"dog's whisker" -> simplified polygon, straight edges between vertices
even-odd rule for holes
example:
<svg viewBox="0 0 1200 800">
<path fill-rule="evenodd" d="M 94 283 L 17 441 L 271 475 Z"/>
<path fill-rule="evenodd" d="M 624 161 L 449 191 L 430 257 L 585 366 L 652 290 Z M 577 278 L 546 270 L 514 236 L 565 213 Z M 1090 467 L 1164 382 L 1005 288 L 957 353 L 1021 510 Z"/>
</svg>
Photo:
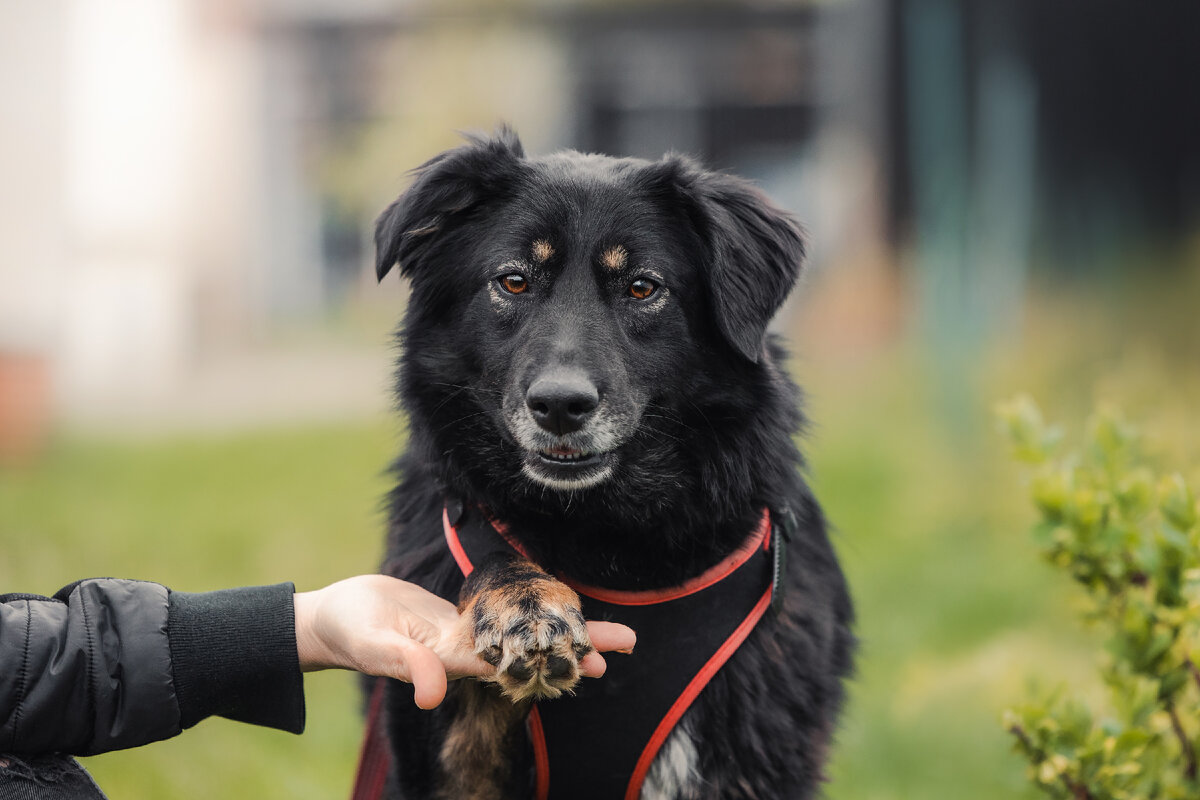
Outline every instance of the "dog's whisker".
<svg viewBox="0 0 1200 800">
<path fill-rule="evenodd" d="M 444 406 L 463 392 L 467 387 L 462 387 L 457 390 L 449 394 L 432 410 L 431 415 L 436 415 Z"/>
<path fill-rule="evenodd" d="M 673 434 L 660 430 L 655 430 L 648 428 L 639 429 L 639 435 L 644 435 L 648 437 L 653 438 L 657 441 L 671 440 L 682 445 L 686 440 Z"/>
<path fill-rule="evenodd" d="M 502 390 L 489 388 L 484 386 L 473 386 L 465 384 L 460 384 L 445 382 L 430 382 L 429 385 L 453 388 L 460 390 L 468 390 L 474 392 L 491 394 L 499 396 L 503 395 Z"/>
<path fill-rule="evenodd" d="M 685 401 L 694 408 L 714 436 L 718 435 L 718 431 L 701 409 L 691 398 L 685 395 Z"/>
<path fill-rule="evenodd" d="M 444 424 L 436 429 L 435 430 L 435 434 L 440 434 L 452 426 L 460 424 L 466 420 L 481 416 L 487 416 L 487 411 L 479 411 L 461 416 Z"/>
</svg>

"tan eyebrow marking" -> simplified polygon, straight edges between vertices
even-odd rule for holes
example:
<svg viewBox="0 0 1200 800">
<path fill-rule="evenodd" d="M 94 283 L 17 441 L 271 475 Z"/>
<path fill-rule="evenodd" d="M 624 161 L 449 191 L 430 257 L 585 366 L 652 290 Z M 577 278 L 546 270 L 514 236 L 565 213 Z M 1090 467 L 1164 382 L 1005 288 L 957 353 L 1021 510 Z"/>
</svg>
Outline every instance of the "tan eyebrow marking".
<svg viewBox="0 0 1200 800">
<path fill-rule="evenodd" d="M 616 271 L 621 269 L 627 264 L 628 256 L 627 250 L 621 245 L 616 245 L 605 251 L 601 256 L 601 263 L 608 269 Z"/>
<path fill-rule="evenodd" d="M 551 244 L 546 239 L 538 239 L 532 243 L 532 253 L 536 262 L 543 263 L 553 256 L 554 250 Z"/>
</svg>

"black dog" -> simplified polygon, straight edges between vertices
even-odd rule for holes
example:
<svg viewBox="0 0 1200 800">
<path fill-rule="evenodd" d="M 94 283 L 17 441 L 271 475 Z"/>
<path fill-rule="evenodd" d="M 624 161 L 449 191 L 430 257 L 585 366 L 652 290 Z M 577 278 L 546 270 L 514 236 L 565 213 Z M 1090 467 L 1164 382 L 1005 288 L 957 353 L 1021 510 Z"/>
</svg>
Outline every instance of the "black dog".
<svg viewBox="0 0 1200 800">
<path fill-rule="evenodd" d="M 456 681 L 445 703 L 430 713 L 414 708 L 411 686 L 392 682 L 385 705 L 393 764 L 387 792 L 401 798 L 525 798 L 570 790 L 577 797 L 708 798 L 807 798 L 815 795 L 852 658 L 851 604 L 818 505 L 801 477 L 799 392 L 783 370 L 783 349 L 765 329 L 797 279 L 804 247 L 797 225 L 749 184 L 675 156 L 654 162 L 569 153 L 527 159 L 515 134 L 503 128 L 494 138 L 475 138 L 419 167 L 415 184 L 381 215 L 376 234 L 380 280 L 396 263 L 412 283 L 401 339 L 398 393 L 411 422 L 408 450 L 395 466 L 400 482 L 391 496 L 387 570 L 456 601 L 471 622 L 476 651 L 498 667 L 496 683 Z M 577 685 L 578 661 L 590 648 L 575 592 L 554 577 L 619 598 L 686 586 L 759 548 L 768 566 L 738 567 L 758 604 L 731 617 L 744 641 L 707 681 L 688 683 L 695 697 L 675 725 L 658 726 L 655 745 L 632 742 L 642 775 L 611 796 L 610 751 L 628 749 L 621 710 L 597 732 L 589 710 L 570 731 L 543 732 L 543 720 L 598 690 L 610 693 L 597 710 L 638 696 L 678 659 L 706 663 L 690 637 L 742 600 L 716 599 L 711 615 L 670 621 L 653 637 L 642 626 L 634 655 L 609 657 L 609 675 Z M 504 530 L 506 543 L 481 557 L 456 553 L 458 530 Z M 551 763 L 546 789 L 545 746 L 586 755 L 563 768 Z M 580 696 L 543 701 L 531 717 L 531 703 L 576 688 Z M 476 567 L 464 583 L 464 556 Z M 769 561 L 783 571 L 772 586 Z"/>
</svg>

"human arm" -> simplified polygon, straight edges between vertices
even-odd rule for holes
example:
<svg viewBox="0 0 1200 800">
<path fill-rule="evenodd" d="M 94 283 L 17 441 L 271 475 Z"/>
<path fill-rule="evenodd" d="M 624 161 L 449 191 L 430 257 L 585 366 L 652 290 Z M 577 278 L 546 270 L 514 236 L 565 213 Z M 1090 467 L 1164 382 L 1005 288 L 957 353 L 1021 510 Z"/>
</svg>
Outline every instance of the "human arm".
<svg viewBox="0 0 1200 800">
<path fill-rule="evenodd" d="M 196 593 L 172 592 L 157 584 L 113 579 L 93 579 L 70 585 L 51 598 L 28 595 L 0 596 L 0 752 L 29 753 L 64 752 L 84 755 L 131 747 L 172 736 L 213 714 L 299 733 L 304 725 L 303 690 L 294 635 L 291 584 Z"/>
<path fill-rule="evenodd" d="M 199 593 L 175 592 L 155 583 L 97 578 L 70 585 L 51 598 L 29 595 L 0 595 L 0 752 L 94 754 L 169 738 L 212 714 L 298 733 L 305 727 L 302 670 L 342 667 L 414 682 L 421 706 L 433 707 L 444 697 L 446 678 L 484 674 L 493 668 L 459 647 L 458 615 L 452 605 L 414 585 L 381 575 L 352 577 L 314 592 L 295 594 L 291 583 Z M 630 650 L 634 633 L 622 625 L 588 623 L 597 650 Z M 584 674 L 603 674 L 604 660 L 595 652 L 584 660 Z"/>
</svg>

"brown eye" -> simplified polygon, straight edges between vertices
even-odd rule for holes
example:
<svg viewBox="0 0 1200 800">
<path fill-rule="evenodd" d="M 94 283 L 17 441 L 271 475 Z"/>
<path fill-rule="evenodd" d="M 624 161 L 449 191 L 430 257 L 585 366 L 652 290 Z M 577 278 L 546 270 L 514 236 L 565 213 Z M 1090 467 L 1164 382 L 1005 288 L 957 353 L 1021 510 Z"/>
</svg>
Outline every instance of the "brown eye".
<svg viewBox="0 0 1200 800">
<path fill-rule="evenodd" d="M 528 287 L 527 279 L 523 276 L 517 273 L 502 276 L 499 280 L 504 290 L 512 294 L 519 294 L 525 292 Z"/>
<path fill-rule="evenodd" d="M 632 282 L 628 289 L 628 294 L 635 299 L 643 300 L 648 298 L 654 294 L 658 289 L 658 285 L 649 279 L 641 278 Z"/>
</svg>

